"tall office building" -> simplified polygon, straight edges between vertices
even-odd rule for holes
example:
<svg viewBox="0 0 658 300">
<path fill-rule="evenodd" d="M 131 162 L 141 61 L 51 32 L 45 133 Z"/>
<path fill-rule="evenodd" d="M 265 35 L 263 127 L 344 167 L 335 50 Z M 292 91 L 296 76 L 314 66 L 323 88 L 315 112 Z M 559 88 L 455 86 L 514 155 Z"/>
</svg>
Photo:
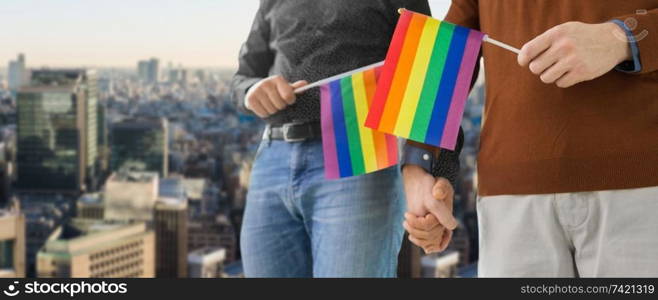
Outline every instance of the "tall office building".
<svg viewBox="0 0 658 300">
<path fill-rule="evenodd" d="M 110 152 L 109 145 L 109 133 L 107 117 L 107 107 L 103 104 L 99 103 L 97 109 L 97 124 L 98 132 L 97 136 L 98 146 L 98 159 L 97 166 L 98 182 L 105 182 L 106 178 L 108 177 L 110 168 L 109 167 Z"/>
<path fill-rule="evenodd" d="M 160 80 L 159 67 L 160 62 L 158 58 L 152 58 L 148 60 L 142 60 L 138 62 L 137 70 L 139 79 L 146 83 L 156 83 Z"/>
<path fill-rule="evenodd" d="M 111 136 L 111 156 L 110 160 L 111 170 L 117 171 L 129 165 L 142 171 L 157 172 L 163 177 L 167 177 L 169 168 L 168 145 L 168 123 L 166 119 L 162 118 L 160 119 L 132 119 L 113 124 Z"/>
<path fill-rule="evenodd" d="M 156 203 L 154 213 L 154 226 L 156 233 L 156 274 L 158 278 L 183 278 L 187 277 L 188 265 L 188 229 L 187 225 L 188 221 L 188 207 L 185 192 L 183 185 L 182 178 L 168 178 L 160 180 L 158 201 Z"/>
<path fill-rule="evenodd" d="M 0 210 L 0 278 L 15 278 L 26 277 L 25 268 L 26 264 L 25 259 L 25 217 L 16 209 L 10 210 Z"/>
<path fill-rule="evenodd" d="M 155 58 L 151 58 L 149 61 L 148 76 L 148 81 L 151 83 L 157 83 L 159 80 L 159 59 Z"/>
<path fill-rule="evenodd" d="M 17 104 L 18 117 L 17 126 L 17 188 L 21 190 L 46 192 L 51 191 L 66 193 L 78 193 L 95 187 L 95 164 L 97 157 L 97 93 L 95 72 L 86 70 L 39 70 L 32 72 L 32 79 L 29 85 L 23 87 L 19 90 Z"/>
<path fill-rule="evenodd" d="M 9 61 L 8 68 L 8 87 L 10 91 L 14 93 L 18 91 L 20 87 L 27 83 L 28 77 L 28 72 L 26 68 L 26 63 L 24 54 L 20 53 L 16 60 Z"/>
<path fill-rule="evenodd" d="M 144 82 L 148 82 L 149 78 L 149 61 L 147 60 L 142 60 L 138 62 L 137 70 L 138 76 L 139 79 Z"/>
<path fill-rule="evenodd" d="M 155 234 L 149 230 L 144 222 L 113 221 L 82 219 L 74 219 L 60 227 L 51 235 L 43 248 L 39 251 L 37 259 L 37 271 L 38 277 L 47 278 L 148 278 L 154 277 Z"/>
</svg>

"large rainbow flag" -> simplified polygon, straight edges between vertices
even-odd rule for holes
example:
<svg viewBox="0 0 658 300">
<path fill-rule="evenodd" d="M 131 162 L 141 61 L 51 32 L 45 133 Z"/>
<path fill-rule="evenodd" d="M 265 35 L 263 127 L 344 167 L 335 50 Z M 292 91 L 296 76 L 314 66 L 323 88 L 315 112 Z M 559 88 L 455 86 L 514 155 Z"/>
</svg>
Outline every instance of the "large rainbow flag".
<svg viewBox="0 0 658 300">
<path fill-rule="evenodd" d="M 444 148 L 454 150 L 465 105 L 484 34 L 480 32 L 445 22 L 407 10 L 403 10 L 394 33 L 382 72 L 373 103 L 365 124 L 367 127 L 416 141 Z"/>
<path fill-rule="evenodd" d="M 321 115 L 323 150 L 325 169 L 325 177 L 329 179 L 335 179 L 365 174 L 395 165 L 398 159 L 397 137 L 376 131 L 363 126 L 373 100 L 381 66 L 356 73 L 321 86 Z"/>
</svg>

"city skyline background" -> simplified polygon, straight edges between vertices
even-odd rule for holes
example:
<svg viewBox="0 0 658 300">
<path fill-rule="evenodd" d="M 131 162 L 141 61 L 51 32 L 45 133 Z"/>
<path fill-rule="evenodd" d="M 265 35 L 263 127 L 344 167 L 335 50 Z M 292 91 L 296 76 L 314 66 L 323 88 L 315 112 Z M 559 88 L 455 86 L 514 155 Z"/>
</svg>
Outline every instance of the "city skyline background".
<svg viewBox="0 0 658 300">
<path fill-rule="evenodd" d="M 27 63 L 28 68 L 51 67 L 110 67 L 135 68 L 135 61 L 156 56 L 165 65 L 170 62 L 194 68 L 221 68 L 232 69 L 237 67 L 237 58 L 240 47 L 248 35 L 259 1 L 201 0 L 125 0 L 112 2 L 97 0 L 3 0 L 3 6 L 0 12 L 0 40 L 4 44 L 0 49 L 0 61 L 8 61 L 15 58 L 18 53 L 25 53 L 28 58 Z M 433 14 L 437 18 L 445 17 L 451 0 L 429 0 Z"/>
</svg>

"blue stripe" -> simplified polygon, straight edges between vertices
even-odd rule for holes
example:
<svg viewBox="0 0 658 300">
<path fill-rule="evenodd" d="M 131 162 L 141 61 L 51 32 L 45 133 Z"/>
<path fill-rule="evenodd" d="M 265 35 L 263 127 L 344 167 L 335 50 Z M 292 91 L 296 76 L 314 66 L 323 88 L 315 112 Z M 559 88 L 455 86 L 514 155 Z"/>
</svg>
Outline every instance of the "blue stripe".
<svg viewBox="0 0 658 300">
<path fill-rule="evenodd" d="M 336 144 L 340 177 L 348 177 L 353 175 L 352 166 L 349 149 L 349 142 L 348 138 L 342 99 L 342 93 L 340 81 L 336 81 L 329 83 L 330 87 L 332 106 L 332 112 L 334 124 L 334 132 L 336 139 Z"/>
<path fill-rule="evenodd" d="M 461 63 L 464 53 L 467 40 L 470 31 L 467 27 L 455 26 L 455 28 L 450 46 L 442 78 L 436 97 L 432 115 L 425 139 L 425 143 L 437 146 L 440 146 L 441 141 L 447 117 L 454 91 L 459 71 L 461 67 Z"/>
</svg>

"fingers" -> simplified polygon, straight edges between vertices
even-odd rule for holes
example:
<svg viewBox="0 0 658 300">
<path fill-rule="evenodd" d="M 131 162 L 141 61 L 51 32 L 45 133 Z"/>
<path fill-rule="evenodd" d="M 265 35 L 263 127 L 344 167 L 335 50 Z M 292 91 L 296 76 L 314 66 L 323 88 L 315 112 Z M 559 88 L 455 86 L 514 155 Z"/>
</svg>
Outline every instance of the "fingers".
<svg viewBox="0 0 658 300">
<path fill-rule="evenodd" d="M 457 225 L 456 220 L 452 214 L 452 207 L 454 195 L 454 191 L 450 182 L 444 178 L 438 178 L 436 181 L 432 189 L 432 195 L 435 199 L 428 200 L 425 205 L 429 212 L 437 218 L 442 225 L 451 230 L 455 229 Z"/>
<path fill-rule="evenodd" d="M 267 113 L 268 117 L 274 114 L 278 111 L 274 105 L 272 105 L 272 101 L 269 99 L 269 95 L 265 94 L 265 96 L 262 96 L 258 97 L 258 101 L 263 108 L 264 108 Z"/>
<path fill-rule="evenodd" d="M 551 84 L 554 83 L 569 71 L 569 68 L 566 63 L 563 62 L 559 62 L 552 66 L 541 74 L 540 78 L 543 82 L 547 84 Z"/>
<path fill-rule="evenodd" d="M 529 68 L 532 73 L 536 75 L 540 75 L 541 74 L 555 64 L 559 60 L 559 56 L 555 47 L 551 47 L 540 55 L 534 59 L 529 63 Z"/>
<path fill-rule="evenodd" d="M 451 241 L 453 235 L 453 231 L 447 230 L 446 230 L 444 234 L 443 238 L 438 248 L 439 249 L 434 249 L 436 253 L 437 252 L 441 252 L 445 250 L 449 245 Z"/>
<path fill-rule="evenodd" d="M 432 243 L 431 241 L 430 241 L 419 239 L 411 235 L 408 236 L 409 241 L 418 246 L 419 247 L 423 248 L 423 249 L 426 253 L 430 253 L 429 250 L 435 247 Z"/>
<path fill-rule="evenodd" d="M 524 45 L 521 50 L 517 58 L 519 65 L 524 67 L 545 51 L 551 47 L 555 34 L 553 30 L 549 30 Z"/>
<path fill-rule="evenodd" d="M 308 85 L 308 82 L 304 80 L 300 80 L 292 84 L 293 91 L 297 89 L 305 86 Z"/>
<path fill-rule="evenodd" d="M 417 217 L 409 213 L 405 213 L 405 220 L 402 225 L 409 234 L 409 240 L 413 243 L 422 248 L 427 253 L 440 252 L 445 250 L 448 246 L 451 240 L 453 234 L 451 230 L 446 230 L 446 228 L 440 225 L 437 219 L 431 214 L 424 217 Z"/>
<path fill-rule="evenodd" d="M 284 109 L 295 102 L 296 98 L 294 92 L 296 88 L 309 84 L 305 81 L 298 81 L 293 84 L 288 83 L 282 76 L 272 76 L 259 82 L 248 91 L 245 101 L 245 106 L 261 118 L 266 118 Z"/>
<path fill-rule="evenodd" d="M 424 217 L 418 217 L 410 213 L 405 213 L 405 221 L 411 226 L 418 229 L 428 231 L 440 226 L 442 226 L 437 219 L 433 215 L 429 214 Z"/>
<path fill-rule="evenodd" d="M 438 240 L 443 235 L 444 227 L 440 226 L 437 226 L 429 230 L 425 230 L 413 227 L 406 220 L 403 224 L 403 226 L 407 232 L 411 235 L 419 239 L 428 240 Z"/>
<path fill-rule="evenodd" d="M 453 231 L 447 230 L 443 230 L 442 234 L 435 239 L 429 240 L 419 238 L 410 234 L 408 237 L 409 241 L 416 245 L 424 250 L 426 254 L 444 251 L 449 246 L 451 239 L 453 235 Z"/>
<path fill-rule="evenodd" d="M 254 112 L 257 116 L 261 118 L 265 118 L 269 116 L 269 113 L 263 107 L 260 103 L 260 101 L 250 101 L 247 106 L 247 108 Z"/>
<path fill-rule="evenodd" d="M 272 114 L 278 112 L 276 111 L 282 110 L 287 106 L 289 105 L 288 101 L 284 99 L 277 89 L 275 88 L 269 88 L 271 89 L 266 89 L 265 92 L 267 94 L 267 98 L 269 106 L 270 107 L 274 108 L 275 110 Z"/>
<path fill-rule="evenodd" d="M 452 209 L 450 209 L 444 201 L 434 199 L 429 200 L 425 204 L 428 211 L 436 217 L 443 226 L 450 230 L 454 230 L 457 226 L 457 222 L 452 213 Z"/>
<path fill-rule="evenodd" d="M 276 94 L 275 100 L 280 102 L 280 104 L 285 106 L 290 105 L 294 103 L 296 99 L 293 86 L 281 77 L 274 77 L 274 83 L 276 88 L 272 92 Z"/>
<path fill-rule="evenodd" d="M 569 72 L 556 81 L 556 85 L 561 88 L 567 88 L 572 86 L 580 82 L 582 82 L 571 72 Z"/>
</svg>

